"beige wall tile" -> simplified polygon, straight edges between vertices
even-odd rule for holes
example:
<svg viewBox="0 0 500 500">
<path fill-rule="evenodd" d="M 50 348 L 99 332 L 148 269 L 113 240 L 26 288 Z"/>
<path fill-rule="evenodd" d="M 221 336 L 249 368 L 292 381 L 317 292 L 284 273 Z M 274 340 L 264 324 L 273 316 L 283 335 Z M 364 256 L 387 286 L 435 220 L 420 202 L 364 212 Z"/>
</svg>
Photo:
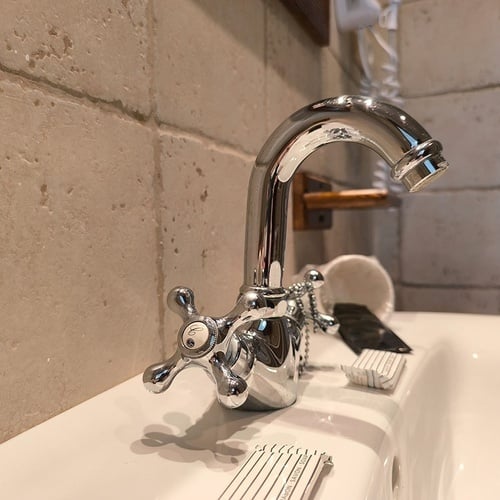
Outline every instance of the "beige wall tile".
<svg viewBox="0 0 500 500">
<path fill-rule="evenodd" d="M 330 8 L 330 42 L 328 50 L 339 63 L 342 67 L 346 78 L 351 82 L 355 82 L 356 88 L 359 87 L 361 73 L 358 59 L 352 55 L 356 53 L 357 41 L 356 34 L 352 32 L 340 32 L 337 28 L 335 8 Z M 352 91 L 347 88 L 345 92 L 349 93 Z"/>
<path fill-rule="evenodd" d="M 243 279 L 243 257 L 247 188 L 252 163 L 251 158 L 221 148 L 214 144 L 192 136 L 172 134 L 165 131 L 161 138 L 161 157 L 163 184 L 162 203 L 162 227 L 164 242 L 164 257 L 163 261 L 166 293 L 176 285 L 188 286 L 194 290 L 198 309 L 202 313 L 213 316 L 224 315 L 234 307 Z M 165 324 L 170 343 L 174 341 L 176 329 L 180 326 L 179 319 L 167 310 Z"/>
<path fill-rule="evenodd" d="M 500 291 L 496 289 L 476 289 L 465 288 L 455 289 L 445 288 L 413 287 L 399 286 L 400 307 L 404 310 L 415 311 L 448 312 L 470 313 L 483 314 L 498 314 L 500 311 Z"/>
<path fill-rule="evenodd" d="M 328 48 L 324 48 L 321 53 L 321 58 L 322 64 L 321 71 L 322 91 L 321 89 L 322 98 L 334 97 L 346 94 L 359 94 L 359 80 L 355 81 L 349 77 L 342 67 L 337 59 Z"/>
<path fill-rule="evenodd" d="M 147 115 L 150 111 L 149 94 L 150 72 L 147 59 L 148 44 L 147 31 L 146 0 L 113 0 L 81 2 L 77 0 L 53 1 L 7 0 L 2 3 L 2 12 L 0 20 L 0 64 L 7 69 L 29 75 L 36 79 L 41 79 L 74 91 L 111 102 L 120 102 L 122 106 L 132 111 Z"/>
<path fill-rule="evenodd" d="M 447 173 L 429 187 L 432 189 L 471 187 L 488 187 L 500 185 L 500 142 L 497 137 L 500 129 L 500 87 L 464 93 L 455 93 L 446 95 L 411 99 L 407 101 L 406 108 L 428 131 L 432 136 L 443 144 L 444 154 L 451 167 Z"/>
<path fill-rule="evenodd" d="M 333 228 L 325 237 L 325 255 L 328 261 L 341 254 L 357 254 L 372 255 L 373 251 L 373 247 L 371 227 L 371 212 L 362 210 L 340 210 L 333 213 Z"/>
<path fill-rule="evenodd" d="M 161 290 L 181 284 L 193 287 L 200 311 L 218 316 L 233 308 L 242 280 L 247 186 L 253 160 L 274 125 L 297 108 L 321 97 L 325 74 L 322 54 L 329 53 L 328 82 L 337 81 L 340 95 L 344 75 L 331 50 L 315 47 L 280 3 L 265 1 L 247 2 L 196 0 L 87 2 L 83 11 L 81 2 L 6 1 L 0 21 L 0 173 L 0 220 L 4 229 L 0 241 L 0 318 L 4 327 L 0 333 L 0 440 L 7 438 L 135 374 L 161 355 L 164 340 L 159 330 L 164 319 L 167 349 L 171 349 L 178 321 L 170 314 L 163 316 Z M 286 284 L 300 263 L 323 260 L 323 234 L 315 233 L 302 237 L 288 231 Z M 366 234 L 366 215 L 355 214 L 353 224 L 336 215 L 335 238 L 344 251 L 357 251 Z M 323 169 L 324 158 L 316 154 L 310 165 Z M 334 157 L 336 170 L 344 157 L 339 148 Z M 146 126 L 139 122 L 153 110 L 155 115 Z"/>
<path fill-rule="evenodd" d="M 500 233 L 498 229 L 498 215 L 500 211 L 500 193 L 496 190 L 488 191 L 471 191 L 430 193 L 422 193 L 405 199 L 402 216 L 402 281 L 408 284 L 481 286 L 500 286 Z"/>
<path fill-rule="evenodd" d="M 212 316 L 224 315 L 232 309 L 243 281 L 244 245 L 246 221 L 246 206 L 248 185 L 253 159 L 196 137 L 184 134 L 164 132 L 162 136 L 162 174 L 163 178 L 162 211 L 162 222 L 164 257 L 165 292 L 178 285 L 188 286 L 194 290 L 199 311 Z M 284 286 L 289 285 L 298 267 L 308 262 L 323 263 L 323 244 L 321 231 L 301 235 L 291 230 L 292 215 L 289 211 Z M 169 346 L 175 339 L 175 333 L 181 321 L 167 310 L 165 322 Z"/>
<path fill-rule="evenodd" d="M 496 188 L 499 184 L 499 147 L 495 132 L 500 125 L 499 112 L 500 94 L 498 88 L 500 73 L 497 62 L 500 51 L 500 37 L 499 33 L 500 5 L 497 1 L 465 2 L 420 0 L 403 4 L 401 12 L 401 77 L 404 95 L 425 96 L 406 100 L 406 109 L 424 125 L 432 136 L 443 143 L 444 154 L 450 164 L 450 170 L 429 188 L 440 193 L 421 193 L 418 197 L 406 198 L 402 226 L 402 270 L 404 282 L 417 283 L 425 288 L 404 289 L 402 304 L 405 308 L 417 308 L 433 304 L 424 297 L 432 284 L 453 286 L 428 291 L 436 309 L 469 312 L 497 312 L 496 291 L 482 288 L 499 285 L 500 275 L 498 271 L 500 242 L 496 236 L 496 214 L 499 209 Z M 475 285 L 482 289 L 470 289 Z"/>
<path fill-rule="evenodd" d="M 264 7 L 262 1 L 236 2 L 229 0 L 171 0 L 167 2 L 161 0 L 154 2 L 156 22 L 156 54 L 157 102 L 159 119 L 163 122 L 186 130 L 195 131 L 254 153 L 258 151 L 266 138 L 265 121 L 265 64 L 264 60 L 265 48 Z"/>
<path fill-rule="evenodd" d="M 400 276 L 400 208 L 384 209 L 374 210 L 372 216 L 373 254 L 377 257 L 381 264 L 395 282 L 399 280 Z"/>
<path fill-rule="evenodd" d="M 282 2 L 267 2 L 266 33 L 266 101 L 267 129 L 269 134 L 291 114 L 301 108 L 321 98 L 321 49 L 287 11 Z"/>
<path fill-rule="evenodd" d="M 282 122 L 299 109 L 320 99 L 322 83 L 321 76 L 322 50 L 296 21 L 294 17 L 287 11 L 282 3 L 270 1 L 266 3 L 266 106 L 267 130 L 269 134 Z M 324 259 L 322 233 L 317 231 L 293 232 L 292 223 L 292 208 L 290 203 L 288 221 L 287 248 L 285 256 L 285 270 L 284 283 L 291 284 L 292 278 L 301 267 L 307 263 L 321 263 Z M 322 157 L 316 152 L 301 165 L 301 171 L 319 172 L 322 168 Z"/>
<path fill-rule="evenodd" d="M 404 95 L 414 96 L 487 86 L 500 83 L 500 66 L 498 62 L 500 51 L 500 3 L 496 0 L 466 1 L 446 0 L 423 0 L 402 5 L 400 19 L 401 52 L 400 56 L 402 89 Z"/>
<path fill-rule="evenodd" d="M 294 231 L 289 228 L 285 267 L 285 275 L 284 282 L 287 287 L 296 280 L 297 273 L 303 269 L 307 264 L 320 265 L 329 259 L 325 255 L 324 241 L 325 235 L 329 235 L 328 231 L 307 230 L 305 231 Z M 301 281 L 303 276 L 298 276 Z M 290 242 L 290 234 L 293 239 Z"/>
<path fill-rule="evenodd" d="M 0 407 L 0 441 L 112 386 L 139 372 L 160 350 L 158 331 L 158 302 L 156 294 L 156 244 L 152 191 L 153 169 L 152 137 L 148 129 L 118 116 L 42 93 L 20 84 L 2 80 L 0 84 L 0 219 L 2 227 L 0 247 L 0 298 L 2 327 L 0 331 L 0 380 L 2 399 Z"/>
</svg>

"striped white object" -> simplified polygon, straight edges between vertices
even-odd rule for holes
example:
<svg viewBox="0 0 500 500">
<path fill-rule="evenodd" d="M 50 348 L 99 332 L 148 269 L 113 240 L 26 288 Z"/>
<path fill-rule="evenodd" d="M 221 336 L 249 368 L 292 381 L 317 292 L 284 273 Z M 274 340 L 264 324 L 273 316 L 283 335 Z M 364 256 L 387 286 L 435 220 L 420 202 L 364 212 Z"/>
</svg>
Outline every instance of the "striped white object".
<svg viewBox="0 0 500 500">
<path fill-rule="evenodd" d="M 396 386 L 406 362 L 406 359 L 403 354 L 378 350 L 365 349 L 352 365 L 340 365 L 349 381 L 355 384 L 378 389 L 391 390 Z"/>
<path fill-rule="evenodd" d="M 331 457 L 318 451 L 298 448 L 293 446 L 265 445 L 256 448 L 246 462 L 241 466 L 236 475 L 223 492 L 218 500 L 307 500 L 310 496 L 312 490 L 324 465 L 333 465 Z"/>
</svg>

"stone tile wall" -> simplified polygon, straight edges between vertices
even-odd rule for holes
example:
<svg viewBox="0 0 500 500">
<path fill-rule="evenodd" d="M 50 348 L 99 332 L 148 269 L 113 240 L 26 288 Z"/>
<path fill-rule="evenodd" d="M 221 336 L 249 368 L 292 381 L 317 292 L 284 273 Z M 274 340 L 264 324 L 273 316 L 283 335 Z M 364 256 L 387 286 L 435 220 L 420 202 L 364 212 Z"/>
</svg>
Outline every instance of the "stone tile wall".
<svg viewBox="0 0 500 500">
<path fill-rule="evenodd" d="M 5 0 L 0 21 L 0 283 L 0 442 L 142 371 L 146 365 L 170 353 L 178 322 L 164 308 L 166 292 L 179 283 L 194 288 L 200 310 L 220 315 L 232 307 L 241 281 L 247 181 L 254 156 L 271 130 L 294 110 L 322 96 L 344 93 L 346 75 L 333 48 L 318 49 L 278 1 L 190 0 L 67 0 L 47 1 Z M 326 259 L 323 234 L 289 235 L 288 277 L 297 266 Z M 341 217 L 333 232 L 339 253 L 344 250 Z M 342 163 L 340 148 L 336 154 L 336 166 Z M 318 167 L 319 160 L 311 160 L 307 166 Z"/>
<path fill-rule="evenodd" d="M 498 314 L 500 310 L 500 233 L 497 226 L 500 213 L 500 143 L 497 136 L 500 126 L 500 3 L 495 0 L 460 2 L 449 0 L 415 0 L 401 5 L 401 77 L 407 110 L 424 125 L 432 135 L 443 143 L 445 155 L 451 165 L 450 170 L 429 189 L 414 196 L 406 196 L 402 212 L 400 298 L 400 308 L 412 310 L 437 310 Z"/>
</svg>

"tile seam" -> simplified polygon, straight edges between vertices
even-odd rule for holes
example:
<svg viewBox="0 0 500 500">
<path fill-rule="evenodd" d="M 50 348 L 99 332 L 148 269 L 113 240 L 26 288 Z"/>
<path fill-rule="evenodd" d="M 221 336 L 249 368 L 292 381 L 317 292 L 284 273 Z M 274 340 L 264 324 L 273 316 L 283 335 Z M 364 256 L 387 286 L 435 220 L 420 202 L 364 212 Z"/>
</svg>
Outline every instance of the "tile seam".
<svg viewBox="0 0 500 500">
<path fill-rule="evenodd" d="M 209 149 L 234 156 L 246 161 L 254 161 L 257 155 L 238 148 L 231 144 L 223 142 L 197 131 L 183 129 L 172 125 L 168 125 L 162 122 L 158 127 L 160 135 L 166 135 L 173 136 L 177 138 L 184 138 L 201 143 L 202 144 Z"/>
<path fill-rule="evenodd" d="M 156 227 L 155 228 L 156 252 L 156 276 L 157 280 L 156 287 L 158 314 L 158 328 L 157 335 L 159 340 L 162 360 L 166 353 L 165 322 L 165 293 L 164 250 L 163 226 L 161 209 L 161 205 L 163 192 L 163 175 L 161 163 L 161 144 L 160 129 L 158 124 L 156 95 L 157 97 L 156 66 L 156 60 L 155 56 L 156 44 L 156 30 L 154 8 L 153 2 L 149 2 L 147 8 L 148 52 L 148 59 L 150 71 L 149 84 L 149 96 L 151 115 L 148 124 L 152 131 L 153 165 L 154 165 L 153 186 L 153 207 Z"/>
<path fill-rule="evenodd" d="M 438 91 L 427 93 L 405 94 L 407 93 L 402 94 L 402 98 L 406 100 L 415 99 L 420 99 L 436 97 L 457 96 L 464 94 L 480 93 L 480 92 L 492 90 L 500 90 L 500 82 L 496 83 L 493 83 L 471 87 L 467 87 L 462 89 L 445 89 Z"/>
<path fill-rule="evenodd" d="M 205 134 L 195 129 L 185 129 L 166 122 L 163 122 L 156 117 L 156 111 L 154 108 L 150 116 L 138 119 L 131 114 L 124 112 L 109 102 L 81 94 L 77 92 L 66 92 L 64 88 L 59 87 L 49 84 L 44 81 L 30 78 L 20 73 L 7 70 L 0 62 L 0 81 L 4 80 L 14 84 L 20 85 L 34 91 L 39 91 L 50 97 L 86 107 L 114 115 L 122 119 L 150 129 L 158 130 L 161 133 L 168 133 L 180 136 L 185 136 L 197 140 L 214 148 L 245 159 L 255 159 L 256 153 L 239 148 L 235 145 Z M 152 108 L 156 107 L 152 102 Z"/>
<path fill-rule="evenodd" d="M 122 119 L 142 126 L 146 125 L 149 118 L 145 118 L 140 120 L 132 115 L 122 111 L 111 103 L 97 99 L 92 98 L 83 94 L 79 95 L 78 93 L 67 92 L 62 88 L 47 84 L 43 81 L 35 80 L 28 78 L 21 74 L 5 70 L 0 62 L 0 81 L 4 81 L 24 87 L 32 91 L 37 91 L 41 92 L 47 96 L 56 99 L 65 101 L 72 104 L 76 104 L 81 106 L 111 114 Z"/>
<path fill-rule="evenodd" d="M 128 108 L 119 100 L 106 100 L 61 84 L 57 84 L 45 78 L 35 76 L 21 70 L 16 70 L 0 63 L 0 74 L 15 77 L 39 90 L 47 92 L 59 97 L 67 96 L 77 100 L 77 102 L 83 102 L 94 105 L 103 110 L 109 111 L 113 110 L 118 114 L 129 118 L 140 123 L 148 122 L 149 116 L 137 111 Z"/>
<path fill-rule="evenodd" d="M 480 285 L 458 284 L 444 284 L 426 283 L 422 284 L 403 281 L 399 281 L 394 283 L 395 285 L 408 288 L 419 289 L 427 289 L 450 290 L 456 290 L 489 291 L 500 291 L 500 285 Z"/>
<path fill-rule="evenodd" d="M 488 186 L 466 187 L 461 187 L 437 188 L 418 193 L 418 197 L 426 197 L 435 195 L 450 194 L 465 193 L 486 192 L 492 192 L 494 193 L 500 191 L 500 185 L 496 185 L 492 186 Z M 453 166 L 449 167 L 453 169 Z M 404 196 L 407 197 L 406 193 Z"/>
</svg>

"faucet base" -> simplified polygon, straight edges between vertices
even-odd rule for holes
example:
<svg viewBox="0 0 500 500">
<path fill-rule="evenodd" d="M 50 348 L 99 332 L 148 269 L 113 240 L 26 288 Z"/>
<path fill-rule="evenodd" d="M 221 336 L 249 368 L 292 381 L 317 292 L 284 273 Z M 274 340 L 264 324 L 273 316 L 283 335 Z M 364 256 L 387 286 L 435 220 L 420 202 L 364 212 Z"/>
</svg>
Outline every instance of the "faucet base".
<svg viewBox="0 0 500 500">
<path fill-rule="evenodd" d="M 245 354 L 245 358 L 241 364 L 236 359 L 231 369 L 245 380 L 248 386 L 248 396 L 243 404 L 238 408 L 247 410 L 260 411 L 273 410 L 288 407 L 296 401 L 299 371 L 299 364 L 300 332 L 296 322 L 286 317 L 264 319 L 253 322 L 236 334 L 240 340 L 240 352 Z M 230 351 L 227 357 L 231 358 Z"/>
</svg>

